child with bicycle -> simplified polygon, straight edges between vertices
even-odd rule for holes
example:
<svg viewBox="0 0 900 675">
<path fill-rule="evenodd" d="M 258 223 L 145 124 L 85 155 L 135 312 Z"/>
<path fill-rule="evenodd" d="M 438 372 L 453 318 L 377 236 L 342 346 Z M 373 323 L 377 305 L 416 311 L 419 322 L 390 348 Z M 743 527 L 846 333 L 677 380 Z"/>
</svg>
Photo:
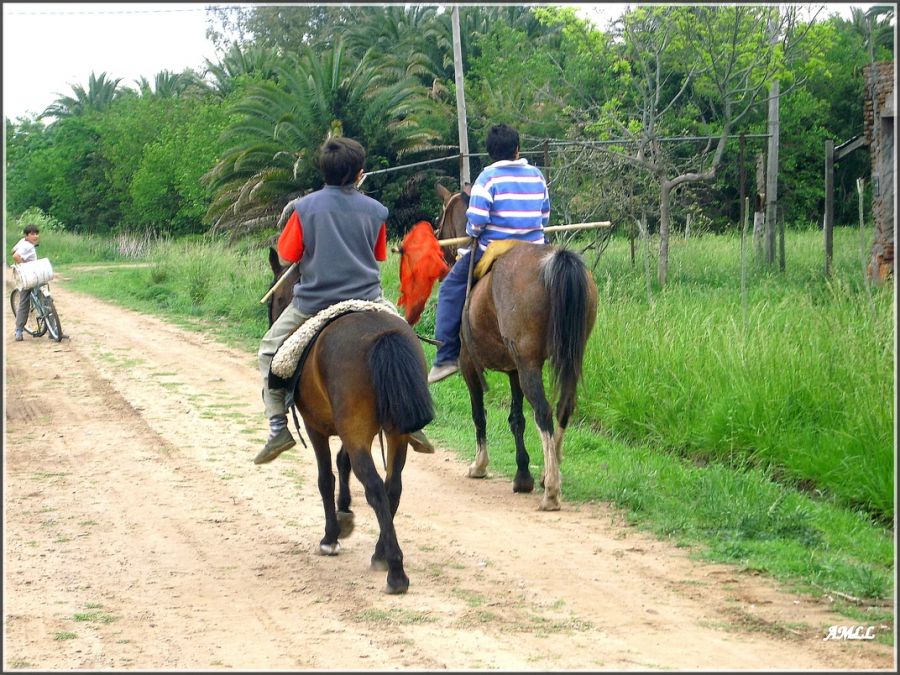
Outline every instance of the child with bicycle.
<svg viewBox="0 0 900 675">
<path fill-rule="evenodd" d="M 37 253 L 36 248 L 39 242 L 39 228 L 32 223 L 24 227 L 24 237 L 15 244 L 12 249 L 12 257 L 16 264 L 20 264 L 37 260 Z M 16 312 L 15 341 L 23 341 L 23 330 L 30 311 L 30 295 L 26 293 L 20 293 L 19 305 Z"/>
</svg>

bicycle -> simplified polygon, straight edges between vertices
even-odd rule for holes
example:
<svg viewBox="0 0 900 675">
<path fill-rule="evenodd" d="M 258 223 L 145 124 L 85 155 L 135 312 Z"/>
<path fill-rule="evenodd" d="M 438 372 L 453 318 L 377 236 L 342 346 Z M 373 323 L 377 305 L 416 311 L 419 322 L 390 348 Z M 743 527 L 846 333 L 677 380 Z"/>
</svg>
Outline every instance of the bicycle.
<svg viewBox="0 0 900 675">
<path fill-rule="evenodd" d="M 30 294 L 31 300 L 29 314 L 23 330 L 38 339 L 48 332 L 51 340 L 60 342 L 64 337 L 59 316 L 50 293 L 49 284 L 44 284 L 30 289 L 14 289 L 10 296 L 10 303 L 14 317 L 18 311 L 20 297 L 22 292 Z"/>
</svg>

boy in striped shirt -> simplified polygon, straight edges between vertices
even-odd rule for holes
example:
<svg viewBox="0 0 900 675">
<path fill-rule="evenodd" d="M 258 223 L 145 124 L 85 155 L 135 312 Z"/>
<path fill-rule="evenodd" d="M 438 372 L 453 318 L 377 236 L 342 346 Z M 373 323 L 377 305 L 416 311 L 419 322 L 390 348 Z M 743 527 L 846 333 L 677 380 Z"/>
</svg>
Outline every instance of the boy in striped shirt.
<svg viewBox="0 0 900 675">
<path fill-rule="evenodd" d="M 467 234 L 475 238 L 477 244 L 474 251 L 459 249 L 462 254 L 440 285 L 435 323 L 435 339 L 441 342 L 428 378 L 430 384 L 440 381 L 458 371 L 458 359 L 461 345 L 459 335 L 471 255 L 475 255 L 475 264 L 492 240 L 514 239 L 536 244 L 544 244 L 543 231 L 549 220 L 550 203 L 546 181 L 541 171 L 519 155 L 519 136 L 517 130 L 505 124 L 491 126 L 487 136 L 486 145 L 488 153 L 493 162 L 482 171 L 472 186 L 467 214 Z"/>
</svg>

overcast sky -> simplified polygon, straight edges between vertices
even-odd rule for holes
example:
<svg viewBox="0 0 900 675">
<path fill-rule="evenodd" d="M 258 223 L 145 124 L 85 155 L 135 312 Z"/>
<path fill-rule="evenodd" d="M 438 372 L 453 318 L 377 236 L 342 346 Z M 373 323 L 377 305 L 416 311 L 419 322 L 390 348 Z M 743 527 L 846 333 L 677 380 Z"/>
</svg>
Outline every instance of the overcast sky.
<svg viewBox="0 0 900 675">
<path fill-rule="evenodd" d="M 69 96 L 75 83 L 87 88 L 89 74 L 106 72 L 109 78 L 122 78 L 122 83 L 131 86 L 141 75 L 151 81 L 162 69 L 178 72 L 189 66 L 202 71 L 205 57 L 214 61 L 216 56 L 211 42 L 206 39 L 206 3 L 30 3 L 3 2 L 3 114 L 11 119 L 42 111 L 61 95 Z M 596 5 L 593 14 L 602 26 L 611 14 L 617 14 L 626 4 Z M 829 9 L 849 16 L 848 5 L 833 4 Z M 871 4 L 853 3 L 854 7 L 868 8 Z M 591 15 L 587 5 L 581 5 L 582 10 Z"/>
</svg>

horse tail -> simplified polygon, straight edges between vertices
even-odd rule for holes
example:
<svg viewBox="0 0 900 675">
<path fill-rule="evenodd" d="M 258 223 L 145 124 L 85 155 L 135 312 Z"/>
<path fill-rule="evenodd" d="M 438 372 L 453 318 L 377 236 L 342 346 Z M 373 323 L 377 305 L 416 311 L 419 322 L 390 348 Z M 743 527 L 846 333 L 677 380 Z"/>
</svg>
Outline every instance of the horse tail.
<svg viewBox="0 0 900 675">
<path fill-rule="evenodd" d="M 551 381 L 554 391 L 559 394 L 557 413 L 561 426 L 565 427 L 575 406 L 577 386 L 581 376 L 586 344 L 593 321 L 587 314 L 589 299 L 588 270 L 579 255 L 566 249 L 555 249 L 542 268 L 542 281 L 550 296 L 549 309 L 549 322 L 547 334 L 547 349 L 551 367 Z"/>
<path fill-rule="evenodd" d="M 369 354 L 368 361 L 376 398 L 376 413 L 378 422 L 386 431 L 394 433 L 407 433 L 420 430 L 434 419 L 433 404 L 421 362 L 421 356 L 414 348 L 409 338 L 396 331 L 390 331 L 377 337 Z"/>
</svg>

